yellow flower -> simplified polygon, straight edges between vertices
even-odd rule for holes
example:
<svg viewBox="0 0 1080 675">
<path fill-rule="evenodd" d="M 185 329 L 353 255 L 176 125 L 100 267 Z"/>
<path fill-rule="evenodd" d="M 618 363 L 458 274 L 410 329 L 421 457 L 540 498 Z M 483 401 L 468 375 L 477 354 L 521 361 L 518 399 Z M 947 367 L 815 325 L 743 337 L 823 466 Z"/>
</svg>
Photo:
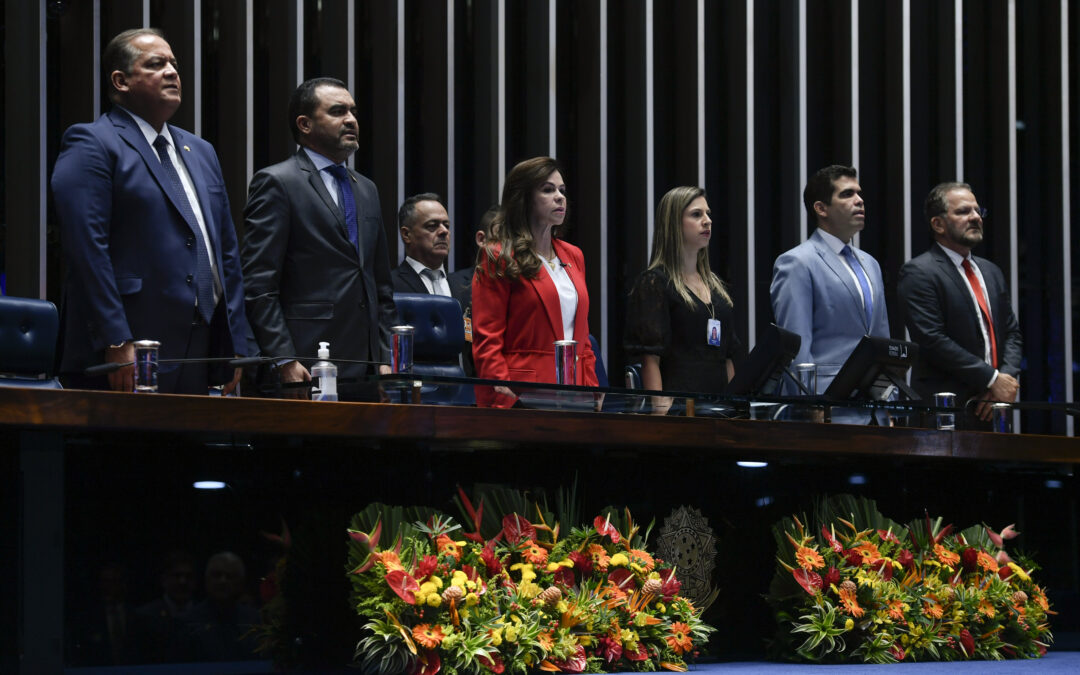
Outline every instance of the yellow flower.
<svg viewBox="0 0 1080 675">
<path fill-rule="evenodd" d="M 477 594 L 473 593 L 468 593 L 465 598 L 466 603 L 466 607 L 473 607 L 479 603 L 479 598 Z"/>
<path fill-rule="evenodd" d="M 625 554 L 620 552 L 613 555 L 610 559 L 608 564 L 615 567 L 622 566 L 627 566 L 629 563 L 629 559 Z"/>
<path fill-rule="evenodd" d="M 844 629 L 848 631 L 849 631 L 853 629 L 855 625 L 853 619 L 849 618 L 845 621 Z"/>
<path fill-rule="evenodd" d="M 503 627 L 498 629 L 490 630 L 489 634 L 491 641 L 492 646 L 498 647 L 502 642 L 502 637 Z"/>
<path fill-rule="evenodd" d="M 436 589 L 442 589 L 444 583 L 441 578 L 436 576 L 429 577 L 429 581 L 435 585 Z"/>
<path fill-rule="evenodd" d="M 426 599 L 427 604 L 432 607 L 435 608 L 439 607 L 442 603 L 442 597 L 437 593 L 433 593 L 428 595 Z"/>
<path fill-rule="evenodd" d="M 505 640 L 509 642 L 516 642 L 518 638 L 518 629 L 516 625 L 510 625 L 505 627 L 504 632 Z"/>
<path fill-rule="evenodd" d="M 524 581 L 518 586 L 518 593 L 521 598 L 526 599 L 531 599 L 537 596 L 543 590 L 534 582 L 530 580 Z"/>
<path fill-rule="evenodd" d="M 429 581 L 420 585 L 420 593 L 427 595 L 436 592 L 437 588 L 436 584 Z"/>
<path fill-rule="evenodd" d="M 1009 562 L 1008 567 L 1013 571 L 1013 575 L 1017 576 L 1018 579 L 1025 582 L 1030 581 L 1030 577 L 1029 576 L 1022 567 L 1013 562 Z"/>
</svg>

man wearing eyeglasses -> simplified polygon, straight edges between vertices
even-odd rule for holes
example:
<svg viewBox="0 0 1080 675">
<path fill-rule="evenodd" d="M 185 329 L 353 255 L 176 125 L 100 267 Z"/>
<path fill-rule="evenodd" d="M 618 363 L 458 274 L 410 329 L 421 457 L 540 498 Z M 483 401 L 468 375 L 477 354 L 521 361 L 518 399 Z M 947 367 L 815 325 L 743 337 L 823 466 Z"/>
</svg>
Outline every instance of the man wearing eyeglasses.
<svg viewBox="0 0 1080 675">
<path fill-rule="evenodd" d="M 969 184 L 949 181 L 935 186 L 926 198 L 924 209 L 935 243 L 928 251 L 906 263 L 900 270 L 898 292 L 905 323 L 913 340 L 920 345 L 919 359 L 913 370 L 911 385 L 925 400 L 931 402 L 936 392 L 956 393 L 958 404 L 974 400 L 974 409 L 960 423 L 967 428 L 982 428 L 977 420 L 989 421 L 993 402 L 1014 402 L 1019 390 L 1018 378 L 1022 354 L 1022 338 L 1002 271 L 991 261 L 971 255 L 971 250 L 983 240 L 986 211 L 980 207 Z"/>
</svg>

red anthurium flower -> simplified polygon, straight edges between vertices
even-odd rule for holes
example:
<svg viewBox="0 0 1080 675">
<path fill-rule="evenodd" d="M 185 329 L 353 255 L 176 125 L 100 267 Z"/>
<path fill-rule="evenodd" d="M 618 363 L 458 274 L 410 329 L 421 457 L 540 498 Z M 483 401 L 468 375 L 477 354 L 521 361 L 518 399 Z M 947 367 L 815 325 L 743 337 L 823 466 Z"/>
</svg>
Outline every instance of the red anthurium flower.
<svg viewBox="0 0 1080 675">
<path fill-rule="evenodd" d="M 888 581 L 892 579 L 893 573 L 893 566 L 889 561 L 882 559 L 872 566 L 873 569 L 878 572 L 884 581 Z"/>
<path fill-rule="evenodd" d="M 859 551 L 850 548 L 845 554 L 846 560 L 849 566 L 857 567 L 862 565 L 863 559 Z"/>
<path fill-rule="evenodd" d="M 1001 580 L 1007 580 L 1013 573 L 1012 569 L 1006 565 L 1002 565 L 998 570 L 998 575 Z"/>
<path fill-rule="evenodd" d="M 441 670 L 441 660 L 436 650 L 425 650 L 419 655 L 418 660 L 414 663 L 412 668 L 409 672 L 409 675 L 435 675 Z"/>
<path fill-rule="evenodd" d="M 389 572 L 386 576 L 385 579 L 393 591 L 407 603 L 412 604 L 416 603 L 415 593 L 420 587 L 415 578 L 403 571 L 399 570 Z"/>
<path fill-rule="evenodd" d="M 610 536 L 613 543 L 619 543 L 620 539 L 620 535 L 618 531 L 610 522 L 610 517 L 597 516 L 594 520 L 594 526 L 600 536 Z"/>
<path fill-rule="evenodd" d="M 482 655 L 478 657 L 478 660 L 484 668 L 497 675 L 501 675 L 505 670 L 505 665 L 501 656 L 497 651 L 493 651 L 490 655 Z"/>
<path fill-rule="evenodd" d="M 881 539 L 895 544 L 900 544 L 900 542 L 896 535 L 889 530 L 884 530 L 878 529 L 877 531 Z"/>
<path fill-rule="evenodd" d="M 636 583 L 632 572 L 625 568 L 616 568 L 608 574 L 608 579 L 621 590 L 628 593 L 636 588 Z"/>
<path fill-rule="evenodd" d="M 897 561 L 908 570 L 914 567 L 914 555 L 909 549 L 903 549 L 896 557 Z"/>
<path fill-rule="evenodd" d="M 902 646 L 898 643 L 894 643 L 892 647 L 888 650 L 891 655 L 898 661 L 903 661 L 906 655 L 905 651 Z"/>
<path fill-rule="evenodd" d="M 565 660 L 548 659 L 555 665 L 560 668 L 563 672 L 570 673 L 582 673 L 587 665 L 586 653 L 584 649 L 581 645 L 577 645 L 575 653 Z"/>
<path fill-rule="evenodd" d="M 828 587 L 839 583 L 841 579 L 841 573 L 834 567 L 830 566 L 824 578 L 824 586 Z"/>
<path fill-rule="evenodd" d="M 610 637 L 604 637 L 599 640 L 600 648 L 600 653 L 603 658 L 610 663 L 614 663 L 620 659 L 623 652 L 623 648 L 621 642 Z"/>
<path fill-rule="evenodd" d="M 672 568 L 658 571 L 662 582 L 661 592 L 664 602 L 670 602 L 674 596 L 680 592 L 681 588 L 681 583 L 675 575 L 675 570 Z"/>
<path fill-rule="evenodd" d="M 810 595 L 814 595 L 822 588 L 823 582 L 822 578 L 818 573 L 798 568 L 793 571 L 793 576 L 803 589 Z"/>
<path fill-rule="evenodd" d="M 839 554 L 843 554 L 843 546 L 832 534 L 827 525 L 822 525 L 822 533 L 827 543 L 833 551 Z"/>
<path fill-rule="evenodd" d="M 573 551 L 567 556 L 574 564 L 574 569 L 580 574 L 584 576 L 590 575 L 593 571 L 593 566 L 591 557 L 583 554 L 577 551 Z"/>
<path fill-rule="evenodd" d="M 526 519 L 516 514 L 511 514 L 503 517 L 503 533 L 506 539 L 510 543 L 517 543 L 523 539 L 536 539 L 536 528 Z"/>
<path fill-rule="evenodd" d="M 624 650 L 623 654 L 628 660 L 637 662 L 646 660 L 648 657 L 648 653 L 643 643 L 638 641 L 637 652 L 631 652 Z"/>
</svg>

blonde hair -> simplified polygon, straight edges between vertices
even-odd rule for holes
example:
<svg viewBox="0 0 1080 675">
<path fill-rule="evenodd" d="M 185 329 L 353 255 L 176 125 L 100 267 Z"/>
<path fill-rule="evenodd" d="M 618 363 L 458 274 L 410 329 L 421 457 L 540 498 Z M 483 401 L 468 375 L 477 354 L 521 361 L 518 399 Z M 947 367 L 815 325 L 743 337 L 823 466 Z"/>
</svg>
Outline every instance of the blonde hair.
<svg viewBox="0 0 1080 675">
<path fill-rule="evenodd" d="M 688 306 L 694 307 L 694 296 L 682 274 L 683 235 L 682 230 L 683 215 L 695 198 L 707 196 L 701 187 L 681 186 L 669 190 L 661 199 L 657 208 L 651 260 L 648 269 L 658 269 L 665 273 L 672 282 L 676 291 Z M 734 305 L 723 283 L 710 269 L 707 247 L 702 249 L 697 254 L 696 268 L 700 276 L 710 290 L 724 299 L 730 305 Z"/>
<path fill-rule="evenodd" d="M 530 279 L 535 278 L 539 272 L 542 262 L 534 247 L 534 240 L 529 222 L 533 193 L 556 171 L 562 171 L 555 159 L 548 157 L 536 157 L 519 163 L 509 172 L 503 187 L 502 200 L 497 213 L 492 220 L 485 243 L 478 253 L 477 266 L 495 278 L 506 278 L 513 281 L 523 276 Z M 558 227 L 552 233 L 553 238 L 557 235 Z M 484 265 L 485 259 L 490 265 Z"/>
</svg>

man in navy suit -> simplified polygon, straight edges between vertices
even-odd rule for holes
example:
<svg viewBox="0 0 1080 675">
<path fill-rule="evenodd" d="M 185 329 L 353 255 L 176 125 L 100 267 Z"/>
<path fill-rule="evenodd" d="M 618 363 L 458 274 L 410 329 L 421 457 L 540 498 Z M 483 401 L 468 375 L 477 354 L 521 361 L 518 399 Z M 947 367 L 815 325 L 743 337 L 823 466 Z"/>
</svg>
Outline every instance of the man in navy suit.
<svg viewBox="0 0 1080 675">
<path fill-rule="evenodd" d="M 865 227 L 866 209 L 855 168 L 833 165 L 821 169 L 812 176 L 804 190 L 804 206 L 817 228 L 807 241 L 779 256 L 774 265 L 770 294 L 777 325 L 801 335 L 802 341 L 795 363 L 813 363 L 817 365 L 817 393 L 824 392 L 863 335 L 890 337 L 882 276 L 878 261 L 851 245 L 853 236 Z M 840 419 L 834 414 L 835 421 L 855 422 L 869 420 L 869 414 Z M 787 393 L 797 393 L 789 387 Z"/>
<path fill-rule="evenodd" d="M 61 241 L 68 268 L 64 294 L 63 372 L 71 385 L 132 391 L 134 371 L 129 365 L 100 378 L 81 377 L 82 369 L 103 362 L 131 363 L 134 356 L 133 339 L 153 339 L 161 342 L 159 357 L 199 359 L 245 355 L 247 333 L 237 241 L 219 161 L 211 144 L 167 123 L 181 103 L 181 83 L 172 49 L 156 29 L 135 29 L 119 34 L 107 46 L 102 60 L 114 108 L 93 123 L 74 125 L 65 133 L 51 182 L 60 225 Z M 160 392 L 206 394 L 209 384 L 225 384 L 226 393 L 236 387 L 240 370 L 211 368 L 204 364 L 161 364 L 159 376 Z"/>
<path fill-rule="evenodd" d="M 911 385 L 925 400 L 932 401 L 934 393 L 947 391 L 956 394 L 959 403 L 975 402 L 974 411 L 958 420 L 963 428 L 980 428 L 978 420 L 989 421 L 993 402 L 1015 402 L 1019 388 L 1018 378 L 1022 359 L 1022 338 L 1002 270 L 989 260 L 971 255 L 971 249 L 982 242 L 985 211 L 980 207 L 969 185 L 951 181 L 933 187 L 923 207 L 935 241 L 928 251 L 906 263 L 900 270 L 898 293 L 905 322 L 914 341 L 920 345 L 919 359 L 913 370 Z"/>
<path fill-rule="evenodd" d="M 422 193 L 406 199 L 399 208 L 398 219 L 400 234 L 405 250 L 405 259 L 392 273 L 394 291 L 402 293 L 428 293 L 454 297 L 464 306 L 466 302 L 465 288 L 445 272 L 445 262 L 449 254 L 450 222 L 447 212 L 438 195 L 434 193 Z"/>
<path fill-rule="evenodd" d="M 397 322 L 387 243 L 377 189 L 372 181 L 347 167 L 344 162 L 360 147 L 355 101 L 343 82 L 330 78 L 316 78 L 300 84 L 290 98 L 288 115 L 294 139 L 301 148 L 290 158 L 259 171 L 251 180 L 245 214 L 246 233 L 242 251 L 248 316 L 262 353 L 282 359 L 280 374 L 282 383 L 310 382 L 311 374 L 301 359 L 314 362 L 320 340 L 330 342 L 330 359 L 389 362 L 389 328 Z M 378 396 L 374 387 L 354 384 L 370 371 L 368 364 L 339 363 L 339 393 L 342 399 L 373 400 Z M 304 389 L 289 389 L 289 396 L 304 396 Z M 380 373 L 390 373 L 389 365 L 379 365 Z"/>
</svg>

